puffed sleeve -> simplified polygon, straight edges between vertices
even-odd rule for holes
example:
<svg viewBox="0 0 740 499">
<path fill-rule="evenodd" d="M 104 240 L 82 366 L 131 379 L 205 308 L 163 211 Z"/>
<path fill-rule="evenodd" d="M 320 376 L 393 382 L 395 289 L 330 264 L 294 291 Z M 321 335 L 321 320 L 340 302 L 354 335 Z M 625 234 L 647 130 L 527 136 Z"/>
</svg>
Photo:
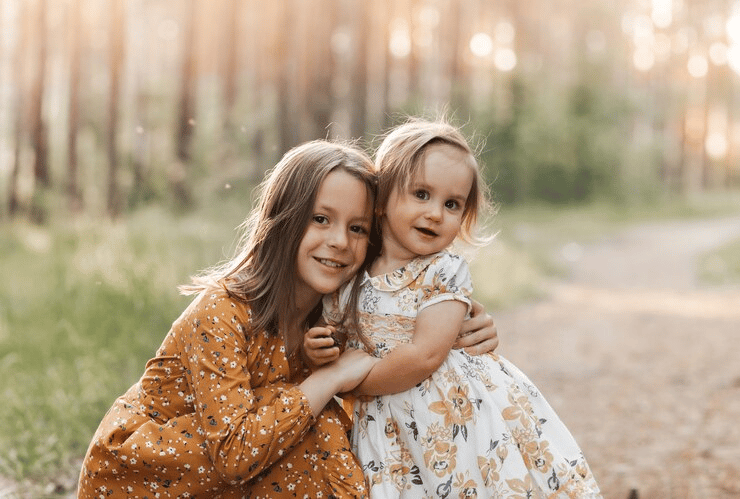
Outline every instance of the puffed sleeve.
<svg viewBox="0 0 740 499">
<path fill-rule="evenodd" d="M 445 251 L 439 254 L 429 265 L 424 274 L 422 283 L 419 289 L 420 295 L 418 310 L 443 301 L 456 300 L 466 303 L 469 313 L 471 308 L 472 280 L 468 265 L 464 258 L 459 255 L 450 253 Z"/>
<path fill-rule="evenodd" d="M 294 384 L 288 383 L 273 364 L 283 344 L 275 339 L 258 343 L 247 339 L 264 333 L 247 331 L 249 320 L 247 307 L 222 293 L 217 292 L 210 295 L 204 295 L 174 324 L 186 368 L 187 381 L 192 391 L 195 410 L 210 458 L 221 475 L 232 484 L 251 479 L 274 463 L 298 443 L 315 420 L 305 394 Z"/>
</svg>

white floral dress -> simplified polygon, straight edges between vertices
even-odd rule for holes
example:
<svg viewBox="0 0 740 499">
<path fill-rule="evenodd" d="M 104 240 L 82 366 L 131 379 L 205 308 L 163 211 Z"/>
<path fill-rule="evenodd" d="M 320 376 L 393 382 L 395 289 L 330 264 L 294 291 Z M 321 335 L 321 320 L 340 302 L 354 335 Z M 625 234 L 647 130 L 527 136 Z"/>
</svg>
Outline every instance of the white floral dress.
<svg viewBox="0 0 740 499">
<path fill-rule="evenodd" d="M 496 354 L 471 356 L 460 350 L 452 350 L 439 368 L 428 378 L 415 387 L 404 392 L 355 401 L 352 445 L 371 488 L 370 498 L 599 498 L 599 489 L 576 441 L 532 382 L 510 362 Z M 397 345 L 412 340 L 416 315 L 423 308 L 445 300 L 458 300 L 470 305 L 471 279 L 467 264 L 462 257 L 445 251 L 438 254 L 416 259 L 390 274 L 371 277 L 365 272 L 360 297 L 360 324 L 374 346 L 374 356 L 383 357 Z M 349 285 L 324 301 L 325 320 L 336 324 L 350 294 Z M 349 337 L 349 345 L 361 347 L 357 337 Z"/>
</svg>

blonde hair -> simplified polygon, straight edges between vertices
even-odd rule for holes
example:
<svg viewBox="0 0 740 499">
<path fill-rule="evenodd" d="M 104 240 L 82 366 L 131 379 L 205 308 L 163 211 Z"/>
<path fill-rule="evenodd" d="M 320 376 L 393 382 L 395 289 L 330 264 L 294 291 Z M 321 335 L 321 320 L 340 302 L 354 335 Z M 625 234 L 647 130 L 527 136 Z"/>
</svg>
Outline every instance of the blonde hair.
<svg viewBox="0 0 740 499">
<path fill-rule="evenodd" d="M 477 223 L 482 213 L 490 208 L 487 196 L 487 188 L 474 153 L 468 142 L 459 129 L 442 119 L 431 121 L 419 118 L 411 118 L 406 122 L 396 127 L 387 134 L 376 153 L 376 164 L 378 179 L 378 192 L 376 202 L 376 223 L 379 223 L 380 217 L 385 211 L 389 198 L 394 187 L 405 190 L 415 177 L 422 165 L 428 146 L 436 144 L 447 144 L 458 148 L 470 156 L 470 165 L 474 172 L 474 179 L 463 210 L 462 223 L 459 236 L 463 241 L 476 245 L 486 242 L 491 239 L 477 234 Z"/>
<path fill-rule="evenodd" d="M 257 204 L 248 217 L 240 226 L 240 239 L 233 258 L 192 278 L 192 284 L 179 287 L 184 294 L 194 294 L 215 286 L 223 288 L 231 295 L 249 304 L 251 308 L 251 320 L 255 329 L 276 333 L 281 319 L 287 317 L 294 306 L 297 274 L 296 261 L 298 249 L 312 215 L 316 194 L 327 175 L 336 170 L 345 171 L 365 184 L 370 202 L 374 201 L 375 187 L 374 164 L 365 153 L 354 147 L 324 140 L 317 140 L 300 145 L 288 151 L 269 173 L 258 188 Z M 350 322 L 355 323 L 357 305 L 351 303 L 345 316 L 350 318 Z"/>
</svg>

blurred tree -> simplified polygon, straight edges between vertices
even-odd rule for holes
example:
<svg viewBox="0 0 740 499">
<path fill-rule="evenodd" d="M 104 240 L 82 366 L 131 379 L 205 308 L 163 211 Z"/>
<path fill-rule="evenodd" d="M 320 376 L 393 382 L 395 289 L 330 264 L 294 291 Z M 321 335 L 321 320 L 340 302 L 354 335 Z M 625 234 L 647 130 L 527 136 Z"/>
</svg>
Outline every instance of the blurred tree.
<svg viewBox="0 0 740 499">
<path fill-rule="evenodd" d="M 453 1 L 448 4 L 449 11 L 446 16 L 448 22 L 444 23 L 448 30 L 445 34 L 449 37 L 448 50 L 448 66 L 447 70 L 450 87 L 449 104 L 453 113 L 457 113 L 467 109 L 467 102 L 465 96 L 466 92 L 463 83 L 465 70 L 463 64 L 461 56 L 461 50 L 464 45 L 462 41 L 461 12 L 462 7 L 461 2 Z"/>
<path fill-rule="evenodd" d="M 14 110 L 15 114 L 14 127 L 14 157 L 10 173 L 8 187 L 8 211 L 11 218 L 20 211 L 21 205 L 20 195 L 18 191 L 21 166 L 21 158 L 25 133 L 25 117 L 28 110 L 25 104 L 26 100 L 26 91 L 27 52 L 29 39 L 29 29 L 28 25 L 29 7 L 26 2 L 20 2 L 18 15 L 19 21 L 19 27 L 18 40 L 13 58 L 15 71 L 11 75 L 15 92 L 15 101 Z"/>
<path fill-rule="evenodd" d="M 117 149 L 121 73 L 124 57 L 124 43 L 125 21 L 123 0 L 111 0 L 109 53 L 110 57 L 109 65 L 110 71 L 110 90 L 109 94 L 107 138 L 108 162 L 107 207 L 110 216 L 115 217 L 119 215 L 121 210 L 121 195 L 118 180 L 119 159 Z"/>
<path fill-rule="evenodd" d="M 336 66 L 332 49 L 332 38 L 337 21 L 337 0 L 328 0 L 312 7 L 313 32 L 312 36 L 316 42 L 311 44 L 311 54 L 308 63 L 310 69 L 307 84 L 304 95 L 305 103 L 312 122 L 308 137 L 317 138 L 326 136 L 328 127 L 331 123 L 335 102 L 332 84 Z"/>
<path fill-rule="evenodd" d="M 352 44 L 353 52 L 350 82 L 350 138 L 362 138 L 367 128 L 367 97 L 368 77 L 367 73 L 368 57 L 368 49 L 367 42 L 368 38 L 369 10 L 374 5 L 369 2 L 360 2 L 355 4 L 352 14 Z"/>
<path fill-rule="evenodd" d="M 193 0 L 185 0 L 183 49 L 182 54 L 182 68 L 180 86 L 179 115 L 178 114 L 176 143 L 177 147 L 177 157 L 181 162 L 186 163 L 190 160 L 190 149 L 194 125 L 195 107 L 195 78 L 196 74 L 195 61 L 195 35 L 196 25 L 195 18 L 197 1 Z"/>
<path fill-rule="evenodd" d="M 171 165 L 169 173 L 169 181 L 177 203 L 183 207 L 190 207 L 193 202 L 188 183 L 188 164 L 191 158 L 191 145 L 195 122 L 195 103 L 196 57 L 195 49 L 197 0 L 185 0 L 184 19 L 183 18 L 184 30 L 180 90 L 177 122 L 176 127 L 176 154 L 177 162 Z"/>
<path fill-rule="evenodd" d="M 82 193 L 79 186 L 77 147 L 77 140 L 79 129 L 79 114 L 80 70 L 81 66 L 82 28 L 81 18 L 82 12 L 82 0 L 72 0 L 70 7 L 70 23 L 68 32 L 69 46 L 69 110 L 67 140 L 67 171 L 66 180 L 68 201 L 70 209 L 74 212 L 79 212 L 82 208 Z"/>
<path fill-rule="evenodd" d="M 296 7 L 293 0 L 284 0 L 276 3 L 279 9 L 279 21 L 275 29 L 275 35 L 277 39 L 274 63 L 277 67 L 276 81 L 277 89 L 277 121 L 276 126 L 278 133 L 278 153 L 281 154 L 300 142 L 300 133 L 297 121 L 296 109 L 291 106 L 297 100 L 293 97 L 295 89 L 293 75 L 295 62 L 293 49 L 296 42 L 295 37 L 297 22 L 295 13 Z"/>
<path fill-rule="evenodd" d="M 41 224 L 47 216 L 45 203 L 46 191 L 51 186 L 51 182 L 48 159 L 48 139 L 47 128 L 43 114 L 43 105 L 46 74 L 47 52 L 47 38 L 48 32 L 46 22 L 47 0 L 37 0 L 34 32 L 38 35 L 36 42 L 35 75 L 32 83 L 31 94 L 29 99 L 30 111 L 30 127 L 31 139 L 34 151 L 34 192 L 32 198 L 31 219 Z"/>
<path fill-rule="evenodd" d="M 224 33 L 225 61 L 223 74 L 224 126 L 229 132 L 229 139 L 233 141 L 235 103 L 236 105 L 238 84 L 237 77 L 238 73 L 237 68 L 240 52 L 240 45 L 239 28 L 242 17 L 241 7 L 244 2 L 241 0 L 229 0 L 227 3 L 226 14 L 226 21 L 224 27 Z"/>
</svg>

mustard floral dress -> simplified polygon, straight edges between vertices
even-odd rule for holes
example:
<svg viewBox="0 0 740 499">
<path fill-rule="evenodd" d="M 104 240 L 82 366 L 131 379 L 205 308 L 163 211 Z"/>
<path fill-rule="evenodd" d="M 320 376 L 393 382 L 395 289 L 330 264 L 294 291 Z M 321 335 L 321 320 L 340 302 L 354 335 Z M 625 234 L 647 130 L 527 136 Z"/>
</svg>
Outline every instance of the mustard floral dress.
<svg viewBox="0 0 740 499">
<path fill-rule="evenodd" d="M 139 381 L 114 403 L 102 420 L 86 454 L 79 479 L 78 498 L 124 497 L 129 498 L 355 498 L 366 497 L 367 489 L 359 464 L 351 451 L 347 433 L 351 427 L 350 419 L 335 402 L 331 402 L 315 419 L 304 393 L 295 385 L 308 373 L 298 354 L 289 364 L 283 341 L 279 337 L 251 329 L 249 307 L 220 290 L 199 295 L 176 321 Z"/>
<path fill-rule="evenodd" d="M 428 378 L 412 389 L 395 394 L 355 400 L 352 446 L 362 465 L 372 498 L 599 498 L 599 489 L 577 443 L 535 386 L 519 369 L 498 354 L 471 356 L 460 350 L 452 350 L 439 368 Z M 418 258 L 392 273 L 371 277 L 364 275 L 360 300 L 360 325 L 374 346 L 374 356 L 383 357 L 397 345 L 412 341 L 416 314 L 423 308 L 445 300 L 458 300 L 470 305 L 471 280 L 467 264 L 462 257 L 447 252 Z M 336 324 L 349 294 L 349 285 L 324 301 L 325 321 Z M 350 337 L 349 345 L 362 347 L 357 338 Z"/>
</svg>

